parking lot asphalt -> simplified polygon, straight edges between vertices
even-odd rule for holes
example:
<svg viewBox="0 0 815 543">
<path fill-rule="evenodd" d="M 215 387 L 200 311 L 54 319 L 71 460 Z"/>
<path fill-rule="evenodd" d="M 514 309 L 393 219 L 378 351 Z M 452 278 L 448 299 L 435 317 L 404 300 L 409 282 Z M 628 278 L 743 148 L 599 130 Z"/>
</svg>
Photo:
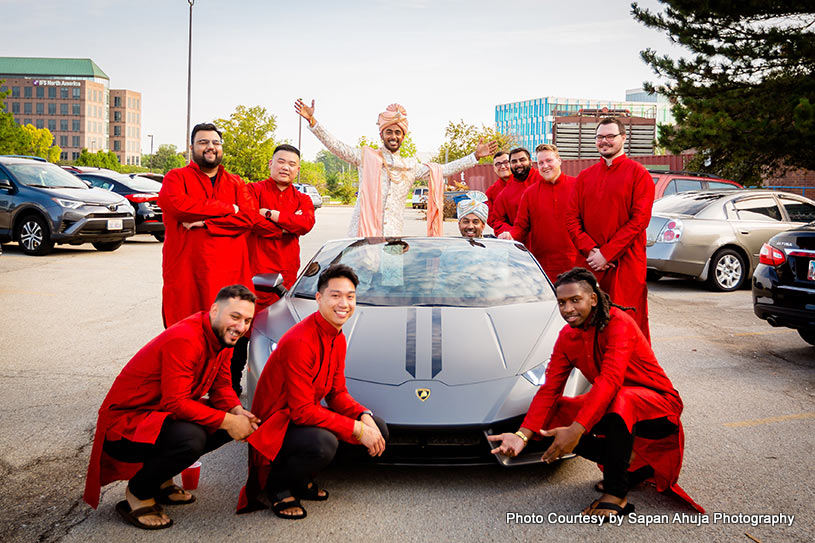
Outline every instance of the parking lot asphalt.
<svg viewBox="0 0 815 543">
<path fill-rule="evenodd" d="M 238 517 L 233 511 L 246 471 L 246 445 L 233 442 L 204 458 L 197 503 L 170 510 L 176 526 L 154 534 L 126 526 L 112 509 L 123 496 L 123 482 L 106 486 L 97 512 L 80 500 L 97 410 L 117 373 L 137 350 L 161 331 L 161 244 L 147 236 L 137 236 L 113 253 L 96 252 L 91 246 L 59 247 L 48 257 L 26 257 L 15 244 L 4 245 L 0 263 L 0 339 L 0 525 L 3 541 L 262 541 L 270 539 L 340 541 L 480 541 L 489 540 L 528 541 L 534 539 L 604 541 L 809 541 L 813 538 L 815 485 L 811 461 L 815 423 L 813 392 L 815 350 L 790 330 L 773 328 L 753 315 L 749 290 L 713 294 L 696 282 L 666 279 L 649 285 L 649 308 L 654 351 L 684 400 L 685 458 L 679 482 L 708 512 L 707 523 L 679 500 L 646 487 L 629 494 L 638 515 L 620 527 L 565 523 L 598 496 L 591 488 L 601 474 L 590 462 L 577 458 L 553 466 L 437 468 L 358 466 L 330 467 L 319 480 L 332 494 L 328 502 L 307 504 L 307 520 L 283 521 L 264 511 Z M 317 228 L 301 240 L 303 262 L 326 240 L 344 236 L 351 209 L 330 206 L 317 211 Z M 425 227 L 420 212 L 407 210 L 406 232 L 421 235 Z M 445 222 L 445 234 L 456 234 L 455 222 Z"/>
</svg>

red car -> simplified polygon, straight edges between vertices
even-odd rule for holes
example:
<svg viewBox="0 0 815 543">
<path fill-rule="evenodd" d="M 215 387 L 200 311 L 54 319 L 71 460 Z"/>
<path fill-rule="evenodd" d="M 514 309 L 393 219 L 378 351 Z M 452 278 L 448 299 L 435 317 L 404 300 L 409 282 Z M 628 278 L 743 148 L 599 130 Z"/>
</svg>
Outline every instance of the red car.
<svg viewBox="0 0 815 543">
<path fill-rule="evenodd" d="M 679 171 L 656 171 L 648 170 L 652 176 L 655 184 L 655 199 L 677 193 L 700 190 L 718 190 L 743 189 L 744 187 L 737 182 L 695 172 Z"/>
</svg>

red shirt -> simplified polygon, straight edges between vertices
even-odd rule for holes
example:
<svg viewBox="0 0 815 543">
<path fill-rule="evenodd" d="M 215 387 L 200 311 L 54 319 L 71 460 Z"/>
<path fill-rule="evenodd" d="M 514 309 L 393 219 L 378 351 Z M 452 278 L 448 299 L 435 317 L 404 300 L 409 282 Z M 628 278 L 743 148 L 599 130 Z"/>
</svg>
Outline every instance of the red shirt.
<svg viewBox="0 0 815 543">
<path fill-rule="evenodd" d="M 315 224 L 314 208 L 311 198 L 295 189 L 291 184 L 282 192 L 271 178 L 260 182 L 247 184 L 247 189 L 256 209 L 263 208 L 280 211 L 279 221 L 275 222 L 260 217 L 253 226 L 249 241 L 249 256 L 253 275 L 264 273 L 282 273 L 285 287 L 290 288 L 294 284 L 300 264 L 300 254 L 299 237 L 309 232 Z M 277 298 L 274 294 L 259 292 L 256 313 L 271 304 Z"/>
<path fill-rule="evenodd" d="M 514 175 L 507 181 L 506 185 L 496 199 L 494 205 L 490 207 L 488 217 L 488 223 L 493 229 L 496 236 L 506 231 L 510 231 L 513 225 L 520 203 L 524 191 L 542 178 L 536 168 L 531 168 L 529 173 L 525 181 L 520 181 L 516 179 Z M 526 241 L 519 238 L 518 241 Z"/>
<path fill-rule="evenodd" d="M 565 212 L 574 188 L 575 178 L 561 173 L 553 184 L 542 179 L 525 190 L 522 196 L 516 217 L 510 232 L 513 238 L 521 240 L 526 239 L 525 245 L 540 263 L 550 280 L 554 282 L 559 274 L 573 268 L 577 252 L 572 242 L 565 225 Z"/>
<path fill-rule="evenodd" d="M 319 312 L 315 312 L 286 332 L 270 356 L 258 381 L 251 412 L 263 421 L 258 430 L 249 436 L 249 479 L 240 496 L 238 511 L 243 512 L 255 509 L 257 493 L 262 490 L 268 476 L 269 467 L 279 451 L 289 422 L 303 426 L 317 426 L 329 430 L 345 441 L 355 443 L 353 432 L 355 420 L 367 409 L 351 397 L 346 388 L 345 377 L 346 340 L 343 333 L 328 322 Z M 324 398 L 328 407 L 320 405 Z"/>
<path fill-rule="evenodd" d="M 607 166 L 604 159 L 578 174 L 574 192 L 565 217 L 567 229 L 579 254 L 574 265 L 589 268 L 585 258 L 594 247 L 598 247 L 605 258 L 616 266 L 602 272 L 594 272 L 601 286 L 617 304 L 636 308 L 634 317 L 646 337 L 650 338 L 647 313 L 646 258 L 646 230 L 650 221 L 655 189 L 652 177 L 641 164 L 622 155 L 614 159 L 611 166 Z"/>
<path fill-rule="evenodd" d="M 141 468 L 141 464 L 118 462 L 104 453 L 102 448 L 106 438 L 114 441 L 122 438 L 141 443 L 155 443 L 166 417 L 197 423 L 214 432 L 224 420 L 225 412 L 241 403 L 231 386 L 230 361 L 233 349 L 222 347 L 212 328 L 208 312 L 202 311 L 190 316 L 165 330 L 136 353 L 115 380 L 100 409 L 87 475 L 84 500 L 95 509 L 98 505 L 101 486 L 116 480 L 128 480 Z"/>
<path fill-rule="evenodd" d="M 683 406 L 680 396 L 657 361 L 648 341 L 632 318 L 622 310 L 611 307 L 609 323 L 599 333 L 595 327 L 573 328 L 567 325 L 561 330 L 546 371 L 546 378 L 533 399 L 522 426 L 537 434 L 540 430 L 564 426 L 577 422 L 590 431 L 606 413 L 620 414 L 630 433 L 637 422 L 665 417 L 678 427 L 678 433 L 657 440 L 634 437 L 635 460 L 628 469 L 635 470 L 644 465 L 653 466 L 655 473 L 653 479 L 659 491 L 671 489 L 699 510 L 705 512 L 677 484 L 683 456 L 684 436 L 680 419 Z M 576 366 L 593 385 L 589 392 L 574 398 L 562 398 L 565 384 L 571 372 Z"/>
<path fill-rule="evenodd" d="M 485 190 L 485 194 L 488 198 L 487 205 L 491 209 L 495 201 L 501 192 L 505 187 L 508 181 L 505 179 L 499 178 Z"/>
<path fill-rule="evenodd" d="M 239 176 L 228 173 L 219 165 L 215 186 L 193 161 L 185 167 L 170 170 L 164 178 L 158 202 L 162 209 L 165 234 L 162 265 L 163 285 L 162 312 L 165 328 L 198 311 L 209 309 L 220 289 L 230 284 L 242 284 L 252 289 L 247 242 L 248 233 L 257 212 L 253 207 L 244 182 Z M 181 223 L 205 220 L 205 227 L 187 230 Z M 240 210 L 236 214 L 233 204 L 237 204 Z"/>
</svg>

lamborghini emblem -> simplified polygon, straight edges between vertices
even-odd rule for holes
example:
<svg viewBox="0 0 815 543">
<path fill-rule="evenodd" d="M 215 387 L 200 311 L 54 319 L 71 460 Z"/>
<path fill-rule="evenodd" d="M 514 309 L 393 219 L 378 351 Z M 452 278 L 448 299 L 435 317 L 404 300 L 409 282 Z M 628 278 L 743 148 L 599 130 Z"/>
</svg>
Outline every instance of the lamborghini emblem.
<svg viewBox="0 0 815 543">
<path fill-rule="evenodd" d="M 419 388 L 415 390 L 417 397 L 423 402 L 430 396 L 431 390 L 428 388 Z"/>
</svg>

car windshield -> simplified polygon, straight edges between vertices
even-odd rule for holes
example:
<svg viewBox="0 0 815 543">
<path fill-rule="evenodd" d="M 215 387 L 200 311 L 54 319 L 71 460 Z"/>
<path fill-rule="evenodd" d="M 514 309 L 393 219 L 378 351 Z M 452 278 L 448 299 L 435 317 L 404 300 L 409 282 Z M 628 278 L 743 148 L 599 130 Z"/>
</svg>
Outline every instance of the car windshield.
<svg viewBox="0 0 815 543">
<path fill-rule="evenodd" d="M 19 182 L 29 187 L 50 188 L 69 188 L 88 189 L 88 187 L 83 181 L 54 164 L 38 162 L 34 164 L 30 163 L 14 163 L 5 165 Z"/>
<path fill-rule="evenodd" d="M 129 188 L 144 193 L 157 193 L 162 189 L 162 184 L 156 181 L 149 179 L 136 176 L 132 177 L 123 175 L 116 179 Z"/>
<path fill-rule="evenodd" d="M 654 202 L 652 210 L 653 213 L 670 213 L 690 215 L 695 215 L 712 203 L 726 196 L 718 192 L 703 192 L 682 193 L 664 197 Z"/>
<path fill-rule="evenodd" d="M 413 239 L 409 238 L 384 241 L 380 237 L 326 245 L 306 268 L 292 292 L 297 297 L 314 298 L 320 272 L 332 264 L 341 263 L 350 266 L 358 275 L 360 283 L 357 289 L 357 303 L 361 305 L 392 306 L 418 305 L 480 307 L 525 303 L 554 299 L 552 288 L 530 253 L 521 244 L 491 240 L 476 240 L 471 242 L 464 238 Z"/>
</svg>

